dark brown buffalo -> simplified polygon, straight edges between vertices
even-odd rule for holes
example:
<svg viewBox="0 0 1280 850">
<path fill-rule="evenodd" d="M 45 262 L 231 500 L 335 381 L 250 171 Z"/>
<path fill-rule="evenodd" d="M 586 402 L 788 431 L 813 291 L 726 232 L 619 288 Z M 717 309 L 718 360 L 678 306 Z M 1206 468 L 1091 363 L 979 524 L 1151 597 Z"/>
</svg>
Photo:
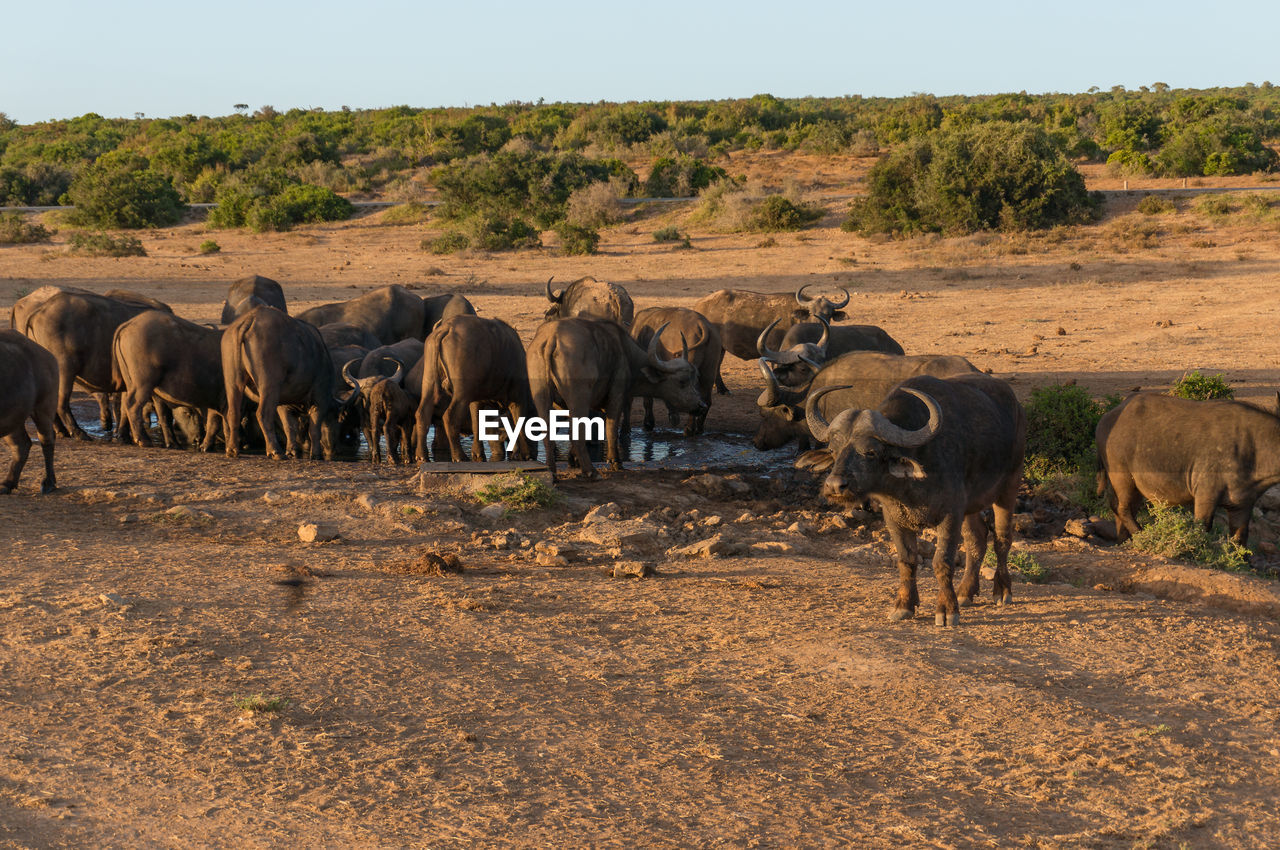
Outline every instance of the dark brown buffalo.
<svg viewBox="0 0 1280 850">
<path fill-rule="evenodd" d="M 122 388 L 121 420 L 129 422 L 134 441 L 143 447 L 152 444 L 143 416 L 144 407 L 158 397 L 164 404 L 195 409 L 204 414 L 206 421 L 201 449 L 208 452 L 217 438 L 226 397 L 222 370 L 221 343 L 223 332 L 165 313 L 153 310 L 141 314 L 122 324 L 115 333 L 112 346 L 113 382 Z M 177 445 L 176 440 L 163 410 L 157 410 L 166 447 Z"/>
<path fill-rule="evenodd" d="M 368 351 L 378 347 L 382 344 L 378 337 L 364 328 L 356 325 L 344 322 L 336 322 L 318 326 L 321 336 L 327 348 L 334 349 L 352 347 L 358 347 Z"/>
<path fill-rule="evenodd" d="M 56 436 L 54 422 L 58 399 L 58 363 L 51 353 L 16 331 L 3 329 L 0 333 L 0 437 L 13 454 L 6 477 L 0 484 L 0 494 L 10 494 L 17 484 L 30 452 L 31 442 L 26 426 L 27 418 L 33 419 L 39 436 L 45 469 L 40 492 L 49 493 L 57 488 L 53 463 Z"/>
<path fill-rule="evenodd" d="M 391 345 L 380 346 L 372 349 L 365 356 L 355 371 L 355 375 L 361 379 L 377 375 L 389 376 L 395 373 L 398 368 L 402 370 L 404 375 L 408 375 L 422 358 L 424 349 L 424 341 L 416 339 L 406 339 Z M 402 379 L 401 384 L 406 383 Z"/>
<path fill-rule="evenodd" d="M 804 386 L 827 362 L 852 351 L 877 351 L 888 354 L 903 355 L 904 349 L 880 327 L 867 325 L 845 325 L 832 328 L 824 318 L 814 322 L 804 322 L 791 326 L 783 337 L 779 350 L 775 351 L 768 347 L 767 340 L 773 325 L 763 331 L 757 341 L 757 347 L 761 358 L 768 363 L 781 385 L 792 387 Z"/>
<path fill-rule="evenodd" d="M 1196 519 L 1208 529 L 1219 506 L 1226 509 L 1231 539 L 1246 546 L 1254 504 L 1265 491 L 1280 482 L 1280 417 L 1247 403 L 1225 400 L 1197 401 L 1154 393 L 1138 393 L 1101 417 L 1095 435 L 1100 464 L 1099 491 L 1110 483 L 1109 499 L 1117 520 L 1118 539 L 1124 541 L 1140 530 L 1135 517 L 1144 500 L 1191 507 Z"/>
<path fill-rule="evenodd" d="M 441 320 L 458 315 L 475 315 L 476 311 L 471 303 L 464 296 L 457 294 L 442 294 L 433 296 L 427 296 L 422 299 L 424 306 L 424 320 L 422 334 L 417 337 L 421 340 L 430 333 Z"/>
<path fill-rule="evenodd" d="M 654 333 L 647 349 L 641 348 L 619 323 L 606 320 L 574 318 L 545 322 L 537 331 L 528 352 L 529 381 L 538 415 L 546 421 L 555 405 L 568 410 L 570 418 L 586 418 L 602 410 L 605 419 L 606 459 L 611 469 L 620 469 L 620 428 L 634 396 L 661 398 L 673 410 L 699 415 L 705 414 L 706 405 L 701 398 L 697 369 L 684 357 L 662 360 L 659 353 L 663 328 Z M 588 478 L 598 477 L 589 457 L 585 438 L 571 440 L 579 467 Z M 551 435 L 544 440 L 547 465 L 554 478 L 557 469 Z"/>
<path fill-rule="evenodd" d="M 356 325 L 376 336 L 380 344 L 390 344 L 409 337 L 422 338 L 425 308 L 422 299 L 396 283 L 373 290 L 353 300 L 328 304 L 308 309 L 296 317 L 317 327 L 338 322 Z"/>
<path fill-rule="evenodd" d="M 687 347 L 689 361 L 697 368 L 699 379 L 699 391 L 708 411 L 711 404 L 714 383 L 724 353 L 718 330 L 704 316 L 690 309 L 674 307 L 670 308 L 647 308 L 636 313 L 631 332 L 633 337 L 640 346 L 647 349 L 658 328 L 667 326 L 666 342 L 659 346 L 659 358 L 669 360 L 681 354 L 671 343 L 679 338 Z M 706 410 L 699 414 L 690 415 L 684 431 L 686 436 L 700 434 L 704 431 Z M 653 397 L 647 396 L 643 399 L 644 411 L 643 427 L 647 430 L 654 428 Z M 671 424 L 677 426 L 680 414 L 668 407 Z"/>
<path fill-rule="evenodd" d="M 342 379 L 357 392 L 360 403 L 361 425 L 370 454 L 372 463 L 381 463 L 381 440 L 385 436 L 388 456 L 393 463 L 400 464 L 400 448 L 402 441 L 408 451 L 413 450 L 411 441 L 416 404 L 401 386 L 406 372 L 403 365 L 387 356 L 387 366 L 394 368 L 390 376 L 378 372 L 358 378 L 352 374 L 353 361 L 342 368 Z"/>
<path fill-rule="evenodd" d="M 503 321 L 462 314 L 443 320 L 425 340 L 422 361 L 422 378 L 415 426 L 416 458 L 427 461 L 426 439 L 428 430 L 437 418 L 441 420 L 453 462 L 465 461 L 460 441 L 469 424 L 473 436 L 471 460 L 484 461 L 482 442 L 479 438 L 479 412 L 482 405 L 494 406 L 509 413 L 514 421 L 533 413 L 524 348 L 517 333 Z"/>
<path fill-rule="evenodd" d="M 762 420 L 753 441 L 756 449 L 767 450 L 780 447 L 795 439 L 799 439 L 802 450 L 809 447 L 810 435 L 804 409 L 807 396 L 826 387 L 840 386 L 845 388 L 823 398 L 820 413 L 829 418 L 846 407 L 873 408 L 901 381 L 920 375 L 940 377 L 979 373 L 964 357 L 948 355 L 894 355 L 877 352 L 851 352 L 826 363 L 809 384 L 800 388 L 781 387 L 766 363 L 760 363 L 767 387 L 757 400 Z"/>
<path fill-rule="evenodd" d="M 282 287 L 277 281 L 258 275 L 252 275 L 240 279 L 231 284 L 228 294 L 225 300 L 221 315 L 221 323 L 225 325 L 254 307 L 264 305 L 271 306 L 287 314 L 287 307 Z"/>
<path fill-rule="evenodd" d="M 123 389 L 112 379 L 112 339 L 118 327 L 126 321 L 146 311 L 168 307 L 151 299 L 125 299 L 82 292 L 59 292 L 51 296 L 27 314 L 19 330 L 52 353 L 59 363 L 59 417 L 67 432 L 78 439 L 89 439 L 72 414 L 70 400 L 74 382 L 78 382 L 91 393 L 115 393 Z"/>
<path fill-rule="evenodd" d="M 634 306 L 631 297 L 621 285 L 596 280 L 592 277 L 583 277 L 571 283 L 559 293 L 554 293 L 551 286 L 552 279 L 547 280 L 546 295 L 550 305 L 545 314 L 546 320 L 576 317 L 606 319 L 620 323 L 625 328 L 630 328 L 633 322 Z"/>
<path fill-rule="evenodd" d="M 288 316 L 275 308 L 259 306 L 240 316 L 227 327 L 221 342 L 221 356 L 226 394 L 227 454 L 234 457 L 239 453 L 240 437 L 239 430 L 245 395 L 257 402 L 257 420 L 267 443 L 267 455 L 273 459 L 282 458 L 282 452 L 272 417 L 278 415 L 286 434 L 285 454 L 297 455 L 295 429 L 288 412 L 292 410 L 307 418 L 309 433 L 309 454 L 313 459 L 321 448 L 326 460 L 333 458 L 337 425 L 337 413 L 352 397 L 338 398 L 334 392 L 337 375 L 330 353 L 315 326 Z"/>
<path fill-rule="evenodd" d="M 919 601 L 915 575 L 919 557 L 917 534 L 932 526 L 937 536 L 933 564 L 939 588 L 935 614 L 936 625 L 956 625 L 960 601 L 971 601 L 978 591 L 980 566 L 987 549 L 987 530 L 981 512 L 990 506 L 994 513 L 996 567 L 992 595 L 1000 606 L 1012 600 L 1007 561 L 1012 539 L 1012 518 L 1020 485 L 1026 438 L 1026 417 L 1008 383 L 979 373 L 941 379 L 923 375 L 903 382 L 874 409 L 845 409 L 828 422 L 819 409 L 822 396 L 836 392 L 830 386 L 810 396 L 805 409 L 813 436 L 830 447 L 803 455 L 797 466 L 827 473 L 821 493 L 836 503 L 869 497 L 879 507 L 897 554 L 900 585 L 890 616 L 894 620 L 911 618 Z M 958 595 L 952 584 L 953 563 L 962 536 L 967 564 Z"/>
</svg>

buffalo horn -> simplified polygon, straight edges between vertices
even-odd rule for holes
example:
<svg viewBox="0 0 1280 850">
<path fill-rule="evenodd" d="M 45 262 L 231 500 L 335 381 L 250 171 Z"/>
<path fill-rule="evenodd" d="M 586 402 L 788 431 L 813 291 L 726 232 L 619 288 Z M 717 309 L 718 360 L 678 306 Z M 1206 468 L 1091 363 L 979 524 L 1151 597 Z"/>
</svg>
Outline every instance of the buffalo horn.
<svg viewBox="0 0 1280 850">
<path fill-rule="evenodd" d="M 811 393 L 807 398 L 805 404 L 806 420 L 811 434 L 816 441 L 824 443 L 828 442 L 830 424 L 823 416 L 817 405 L 821 398 L 828 393 L 840 390 L 846 390 L 852 388 L 847 385 L 822 388 L 815 393 Z"/>
<path fill-rule="evenodd" d="M 394 358 L 383 356 L 384 361 L 394 362 L 397 371 L 387 379 L 395 383 L 400 383 L 401 379 L 403 376 L 403 367 L 401 363 Z"/>
<path fill-rule="evenodd" d="M 350 373 L 350 367 L 359 361 L 356 359 L 352 359 L 343 366 L 341 373 L 344 380 L 347 384 L 358 391 L 359 387 L 359 383 Z"/>
<path fill-rule="evenodd" d="M 832 304 L 833 309 L 837 310 L 847 306 L 850 300 L 850 294 L 846 287 L 839 287 L 844 294 L 844 300 L 838 304 Z"/>
<path fill-rule="evenodd" d="M 776 377 L 764 358 L 760 358 L 759 364 L 766 381 L 766 387 L 757 400 L 757 405 L 761 408 L 770 408 L 779 404 L 779 386 Z"/>
<path fill-rule="evenodd" d="M 803 294 L 805 290 L 811 284 L 806 284 L 796 291 L 795 299 L 800 306 L 806 306 L 809 299 L 804 298 Z"/>
<path fill-rule="evenodd" d="M 874 435 L 883 442 L 889 445 L 905 448 L 915 448 L 923 445 L 936 436 L 940 429 L 942 418 L 941 412 L 935 400 L 927 394 L 908 387 L 903 387 L 902 391 L 911 394 L 921 400 L 929 410 L 929 419 L 925 426 L 914 431 L 901 428 L 890 421 L 877 411 L 872 411 L 871 420 Z"/>
<path fill-rule="evenodd" d="M 561 303 L 563 296 L 563 292 L 559 294 L 554 294 L 551 287 L 551 283 L 555 276 L 551 276 L 546 283 L 546 293 L 548 300 L 552 303 Z"/>
<path fill-rule="evenodd" d="M 670 361 L 665 361 L 661 359 L 658 352 L 659 350 L 660 336 L 669 324 L 669 322 L 661 325 L 655 332 L 649 343 L 648 350 L 648 357 L 650 365 L 656 369 L 666 372 L 673 372 L 679 368 L 677 364 Z"/>
</svg>

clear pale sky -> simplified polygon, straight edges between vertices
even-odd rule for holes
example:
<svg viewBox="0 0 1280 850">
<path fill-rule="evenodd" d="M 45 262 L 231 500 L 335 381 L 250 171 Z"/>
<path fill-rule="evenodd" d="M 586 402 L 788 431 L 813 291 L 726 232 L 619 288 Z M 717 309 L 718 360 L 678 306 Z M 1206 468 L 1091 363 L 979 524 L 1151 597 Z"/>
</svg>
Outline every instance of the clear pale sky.
<svg viewBox="0 0 1280 850">
<path fill-rule="evenodd" d="M 230 0 L 209 3 L 81 0 L 49 4 L 3 0 L 0 10 L 5 35 L 0 53 L 0 110 L 22 124 L 95 112 L 109 116 L 230 115 L 235 105 L 311 108 L 468 105 L 539 100 L 568 102 L 732 98 L 767 92 L 781 97 L 867 95 L 1075 92 L 1121 85 L 1132 88 L 1160 81 L 1175 87 L 1200 88 L 1280 79 L 1275 38 L 1279 6 L 1253 0 L 1218 7 L 1190 2 L 886 2 L 637 2 L 406 2 L 395 0 L 285 2 Z"/>
</svg>

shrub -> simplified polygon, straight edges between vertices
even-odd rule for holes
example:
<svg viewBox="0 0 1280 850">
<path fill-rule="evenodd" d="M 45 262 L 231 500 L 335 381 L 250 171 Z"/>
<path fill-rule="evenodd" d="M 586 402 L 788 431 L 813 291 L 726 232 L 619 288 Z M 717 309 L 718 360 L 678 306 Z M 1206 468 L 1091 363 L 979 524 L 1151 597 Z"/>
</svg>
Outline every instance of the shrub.
<svg viewBox="0 0 1280 850">
<path fill-rule="evenodd" d="M 1158 215 L 1176 212 L 1176 205 L 1170 200 L 1165 199 L 1155 195 L 1147 195 L 1137 204 L 1137 211 L 1145 215 Z"/>
<path fill-rule="evenodd" d="M 223 228 L 246 226 L 257 232 L 276 231 L 288 231 L 294 224 L 341 220 L 349 217 L 354 208 L 350 202 L 328 189 L 313 185 L 276 180 L 273 174 L 257 184 L 240 184 L 224 186 L 217 194 L 217 208 L 210 213 L 209 222 L 211 226 Z"/>
<path fill-rule="evenodd" d="M 1083 179 L 1043 129 L 1029 124 L 993 122 L 980 125 L 942 128 L 908 142 L 874 165 L 868 177 L 869 196 L 854 203 L 843 228 L 868 233 L 892 233 L 939 232 L 953 234 L 989 229 L 1022 230 L 1085 222 L 1094 218 L 1100 202 L 1086 191 Z"/>
<path fill-rule="evenodd" d="M 135 237 L 125 235 L 115 236 L 104 233 L 93 233 L 77 231 L 70 234 L 68 241 L 70 253 L 88 256 L 125 257 L 134 256 L 147 256 L 140 240 Z"/>
<path fill-rule="evenodd" d="M 449 254 L 464 250 L 470 246 L 470 240 L 465 234 L 455 230 L 449 230 L 434 239 L 423 240 L 421 244 L 422 249 L 438 255 Z"/>
<path fill-rule="evenodd" d="M 553 505 L 558 499 L 560 495 L 554 488 L 538 478 L 521 473 L 508 473 L 495 476 L 487 485 L 476 491 L 476 497 L 482 504 L 503 503 L 514 511 L 521 511 Z"/>
<path fill-rule="evenodd" d="M 1033 390 L 1025 407 L 1028 426 L 1024 473 L 1029 481 L 1036 482 L 1058 473 L 1073 474 L 1090 471 L 1096 463 L 1095 432 L 1099 419 L 1109 409 L 1119 403 L 1119 398 L 1110 397 L 1101 403 L 1094 401 L 1082 386 L 1056 384 Z"/>
<path fill-rule="evenodd" d="M 1200 400 L 1217 399 L 1234 399 L 1234 391 L 1227 382 L 1223 374 L 1208 376 L 1204 375 L 1197 370 L 1193 370 L 1183 375 L 1170 390 L 1169 394 L 1180 398 Z"/>
<path fill-rule="evenodd" d="M 0 244 L 24 244 L 50 241 L 52 233 L 41 224 L 27 221 L 20 213 L 14 212 L 0 214 Z"/>
<path fill-rule="evenodd" d="M 710 165 L 699 159 L 682 154 L 676 157 L 662 157 L 655 161 L 649 176 L 644 185 L 644 193 L 651 197 L 688 197 L 699 193 L 717 181 L 728 179 L 728 173 L 721 167 Z"/>
<path fill-rule="evenodd" d="M 1147 520 L 1139 532 L 1130 539 L 1127 545 L 1138 551 L 1173 558 L 1186 559 L 1203 566 L 1232 571 L 1241 571 L 1247 567 L 1249 551 L 1225 536 L 1219 526 L 1208 532 L 1183 508 L 1154 503 L 1149 506 Z"/>
<path fill-rule="evenodd" d="M 574 191 L 568 198 L 566 220 L 570 224 L 593 229 L 615 223 L 622 218 L 622 208 L 619 198 L 618 186 L 614 181 L 593 183 Z"/>
<path fill-rule="evenodd" d="M 288 706 L 289 700 L 284 697 L 267 697 L 261 693 L 246 697 L 233 697 L 233 704 L 238 710 L 253 713 L 273 713 L 281 711 Z"/>
<path fill-rule="evenodd" d="M 405 225 L 422 223 L 430 217 L 430 208 L 422 203 L 413 201 L 388 208 L 380 218 L 381 223 L 389 225 Z"/>
<path fill-rule="evenodd" d="M 664 243 L 680 241 L 683 237 L 678 228 L 673 225 L 664 227 L 654 231 L 653 236 L 655 242 Z"/>
<path fill-rule="evenodd" d="M 818 220 L 825 214 L 825 210 L 819 206 L 802 203 L 798 204 L 781 195 L 771 195 L 756 203 L 752 208 L 747 218 L 746 229 L 755 232 L 771 232 L 799 230 Z"/>
<path fill-rule="evenodd" d="M 472 238 L 472 245 L 479 249 L 490 251 L 500 251 L 541 247 L 540 233 L 524 219 L 495 214 L 478 215 L 471 220 Z"/>
<path fill-rule="evenodd" d="M 566 221 L 556 226 L 555 231 L 560 238 L 562 250 L 567 254 L 574 255 L 587 255 L 597 253 L 600 236 L 597 231 L 591 228 L 577 225 Z"/>
<path fill-rule="evenodd" d="M 206 255 L 218 253 L 221 251 L 221 247 L 215 240 L 204 240 L 198 247 L 199 254 Z"/>
<path fill-rule="evenodd" d="M 168 178 L 153 170 L 145 157 L 126 151 L 115 151 L 101 156 L 73 180 L 68 191 L 69 199 L 76 207 L 73 220 L 79 224 L 103 228 L 139 228 L 171 225 L 179 220 L 185 207 L 179 194 Z"/>
<path fill-rule="evenodd" d="M 16 206 L 48 206 L 57 205 L 61 196 L 68 191 L 72 180 L 71 172 L 48 163 L 36 162 L 21 168 L 0 168 L 0 204 Z"/>
<path fill-rule="evenodd" d="M 1009 566 L 1015 569 L 1028 581 L 1032 583 L 1044 583 L 1051 577 L 1051 571 L 1039 563 L 1031 552 L 1024 551 L 1010 551 L 1008 559 Z M 983 561 L 983 565 L 994 569 L 998 563 L 993 549 L 988 549 Z"/>
<path fill-rule="evenodd" d="M 539 227 L 550 227 L 565 218 L 569 196 L 576 190 L 595 182 L 605 182 L 615 175 L 616 167 L 606 162 L 591 160 L 579 154 L 545 154 L 529 151 L 503 150 L 491 155 L 485 154 L 454 162 L 435 170 L 431 176 L 441 199 L 440 213 L 447 218 L 462 219 L 482 214 L 529 217 Z"/>
<path fill-rule="evenodd" d="M 1234 208 L 1229 198 L 1224 195 L 1204 195 L 1196 203 L 1196 210 L 1203 215 L 1211 217 L 1225 216 L 1231 213 Z"/>
</svg>

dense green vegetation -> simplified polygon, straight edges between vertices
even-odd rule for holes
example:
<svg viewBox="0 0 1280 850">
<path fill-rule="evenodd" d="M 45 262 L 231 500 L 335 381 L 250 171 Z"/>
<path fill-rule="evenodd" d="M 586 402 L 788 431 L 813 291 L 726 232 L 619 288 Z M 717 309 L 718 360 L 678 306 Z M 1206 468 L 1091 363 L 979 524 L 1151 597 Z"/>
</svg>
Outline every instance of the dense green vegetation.
<svg viewBox="0 0 1280 850">
<path fill-rule="evenodd" d="M 879 98 L 860 97 L 780 99 L 769 95 L 726 101 L 570 104 L 512 103 L 467 109 L 394 107 L 385 109 L 325 111 L 263 107 L 253 114 L 116 119 L 91 113 L 68 120 L 20 125 L 0 114 L 0 204 L 47 205 L 71 195 L 101 157 L 110 153 L 118 163 L 147 163 L 131 172 L 148 197 L 168 195 L 158 181 L 172 186 L 184 202 L 232 202 L 234 225 L 273 229 L 342 212 L 329 196 L 318 196 L 312 186 L 334 193 L 377 193 L 394 199 L 413 200 L 425 176 L 448 196 L 451 216 L 462 219 L 483 213 L 526 216 L 532 226 L 551 227 L 563 220 L 567 195 L 584 184 L 610 178 L 627 195 L 693 193 L 727 176 L 719 157 L 733 150 L 778 149 L 855 156 L 915 151 L 924 139 L 978 139 L 988 125 L 992 136 L 1016 133 L 1071 160 L 1108 161 L 1120 172 L 1186 176 L 1248 173 L 1275 167 L 1277 155 L 1265 144 L 1280 138 L 1280 90 L 1270 84 L 1206 90 L 1176 90 L 1159 83 L 1132 92 L 1121 88 L 1076 94 Z M 482 209 L 475 188 L 494 189 L 503 209 Z M 642 163 L 643 183 L 621 161 Z"/>
</svg>

